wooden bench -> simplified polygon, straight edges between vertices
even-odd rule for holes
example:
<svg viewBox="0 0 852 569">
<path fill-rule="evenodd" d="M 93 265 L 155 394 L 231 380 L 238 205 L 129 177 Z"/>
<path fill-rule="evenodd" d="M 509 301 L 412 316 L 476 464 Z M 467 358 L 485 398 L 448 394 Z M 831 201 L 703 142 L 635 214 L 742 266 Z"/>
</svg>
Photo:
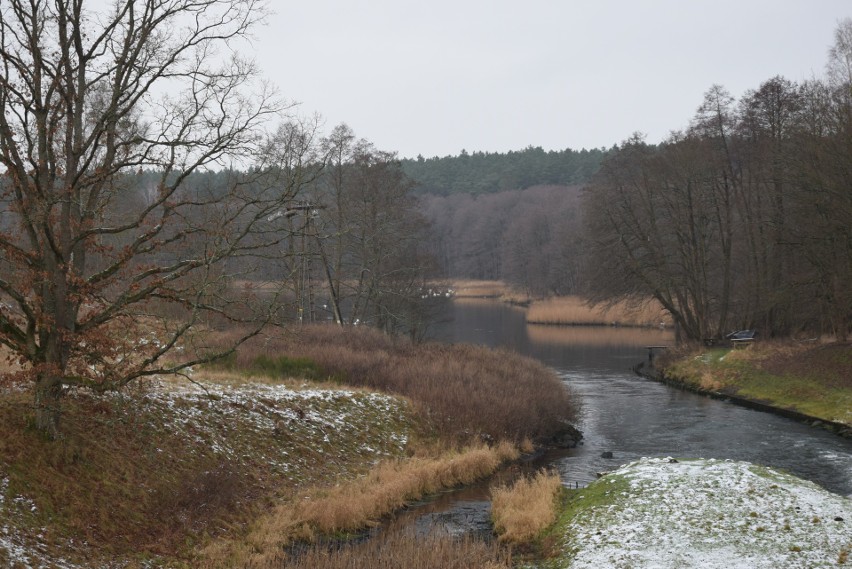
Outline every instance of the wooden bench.
<svg viewBox="0 0 852 569">
<path fill-rule="evenodd" d="M 731 346 L 735 348 L 739 348 L 747 346 L 753 343 L 757 334 L 757 330 L 740 330 L 727 335 L 726 338 L 730 343 Z"/>
</svg>

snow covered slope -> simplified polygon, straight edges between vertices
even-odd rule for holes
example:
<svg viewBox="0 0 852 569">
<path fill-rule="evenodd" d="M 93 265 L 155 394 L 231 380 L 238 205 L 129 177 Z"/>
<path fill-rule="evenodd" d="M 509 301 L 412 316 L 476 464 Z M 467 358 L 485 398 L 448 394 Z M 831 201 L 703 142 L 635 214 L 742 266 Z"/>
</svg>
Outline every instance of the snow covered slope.
<svg viewBox="0 0 852 569">
<path fill-rule="evenodd" d="M 707 460 L 641 459 L 606 475 L 579 493 L 572 501 L 557 530 L 564 537 L 562 567 L 579 568 L 656 568 L 749 569 L 816 568 L 852 565 L 852 501 L 792 476 L 744 462 Z"/>
</svg>

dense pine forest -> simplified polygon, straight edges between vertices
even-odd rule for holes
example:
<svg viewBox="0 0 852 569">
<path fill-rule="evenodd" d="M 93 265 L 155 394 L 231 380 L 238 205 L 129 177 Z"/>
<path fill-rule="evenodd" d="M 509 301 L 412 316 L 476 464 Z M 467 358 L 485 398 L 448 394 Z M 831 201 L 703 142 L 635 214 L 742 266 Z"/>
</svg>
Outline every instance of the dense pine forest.
<svg viewBox="0 0 852 569">
<path fill-rule="evenodd" d="M 472 152 L 462 150 L 458 156 L 408 159 L 401 160 L 401 167 L 408 176 L 417 182 L 416 194 L 448 195 L 461 193 L 468 194 L 485 194 L 544 185 L 573 185 L 585 182 L 597 171 L 605 153 L 603 149 L 546 151 L 539 147 L 529 147 L 522 150 L 504 153 Z"/>
</svg>

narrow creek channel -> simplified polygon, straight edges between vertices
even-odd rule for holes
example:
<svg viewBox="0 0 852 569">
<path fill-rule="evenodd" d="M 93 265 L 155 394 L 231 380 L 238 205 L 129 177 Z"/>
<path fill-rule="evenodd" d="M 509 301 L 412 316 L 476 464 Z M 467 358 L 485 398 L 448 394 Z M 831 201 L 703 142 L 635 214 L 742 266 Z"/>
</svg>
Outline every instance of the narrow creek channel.
<svg viewBox="0 0 852 569">
<path fill-rule="evenodd" d="M 565 486 L 583 486 L 594 480 L 598 474 L 644 456 L 733 459 L 775 467 L 817 483 L 832 492 L 852 497 L 852 441 L 772 414 L 751 410 L 640 378 L 630 368 L 646 356 L 645 345 L 672 345 L 674 341 L 671 331 L 601 327 L 566 327 L 526 325 L 524 310 L 493 301 L 463 299 L 448 303 L 446 315 L 430 336 L 441 341 L 506 347 L 538 359 L 554 369 L 581 400 L 582 413 L 578 427 L 584 434 L 583 444 L 575 449 L 555 451 L 527 465 L 515 465 L 513 469 L 551 468 L 558 470 Z M 447 493 L 410 508 L 391 523 L 424 532 L 437 528 L 453 534 L 483 534 L 490 531 L 488 490 L 493 480 L 463 490 Z M 603 453 L 612 453 L 612 458 L 602 458 Z"/>
</svg>

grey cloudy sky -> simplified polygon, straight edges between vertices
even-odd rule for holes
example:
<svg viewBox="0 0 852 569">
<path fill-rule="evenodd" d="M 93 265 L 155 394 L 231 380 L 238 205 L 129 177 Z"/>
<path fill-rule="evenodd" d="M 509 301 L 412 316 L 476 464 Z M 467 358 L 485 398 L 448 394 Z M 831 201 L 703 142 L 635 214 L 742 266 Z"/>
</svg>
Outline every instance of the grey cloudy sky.
<svg viewBox="0 0 852 569">
<path fill-rule="evenodd" d="M 850 0 L 594 0 L 491 0 L 371 0 L 365 3 L 348 0 L 275 0 L 267 26 L 256 31 L 255 55 L 265 74 L 277 84 L 285 97 L 300 102 L 301 114 L 321 113 L 327 130 L 343 121 L 382 150 L 395 150 L 403 157 L 456 155 L 461 149 L 504 152 L 532 145 L 548 149 L 608 147 L 641 130 L 652 143 L 687 125 L 711 84 L 723 84 L 736 98 L 777 74 L 798 81 L 822 75 L 834 29 L 841 18 L 852 17 Z"/>
</svg>

